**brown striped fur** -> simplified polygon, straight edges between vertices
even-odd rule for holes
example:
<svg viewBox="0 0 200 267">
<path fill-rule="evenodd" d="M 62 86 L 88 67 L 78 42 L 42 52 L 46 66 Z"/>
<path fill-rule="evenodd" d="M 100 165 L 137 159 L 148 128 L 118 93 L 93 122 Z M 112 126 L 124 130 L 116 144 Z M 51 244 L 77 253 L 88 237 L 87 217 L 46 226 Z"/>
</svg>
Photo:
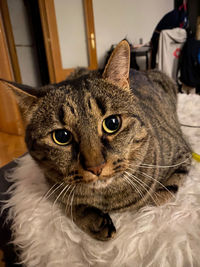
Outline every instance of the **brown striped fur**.
<svg viewBox="0 0 200 267">
<path fill-rule="evenodd" d="M 182 134 L 176 112 L 176 85 L 166 76 L 157 71 L 140 72 L 129 69 L 129 45 L 123 40 L 117 47 L 107 65 L 102 77 L 99 72 L 90 72 L 81 74 L 80 70 L 65 81 L 39 89 L 25 89 L 13 83 L 7 83 L 17 95 L 23 111 L 25 110 L 27 124 L 26 133 L 26 141 L 29 152 L 43 171 L 50 186 L 64 184 L 54 192 L 56 199 L 64 204 L 64 212 L 73 217 L 78 226 L 95 238 L 102 240 L 107 240 L 115 234 L 115 228 L 108 214 L 110 212 L 128 209 L 136 209 L 148 203 L 158 205 L 167 201 L 177 190 L 190 166 L 190 149 Z M 67 128 L 72 133 L 73 139 L 71 144 L 66 146 L 60 146 L 54 143 L 51 136 L 53 130 Z M 102 130 L 102 121 L 110 115 L 119 115 L 122 121 L 120 129 L 114 134 L 108 135 Z M 92 170 L 101 170 L 100 175 L 96 175 Z M 175 166 L 173 167 L 158 167 L 160 166 Z"/>
</svg>

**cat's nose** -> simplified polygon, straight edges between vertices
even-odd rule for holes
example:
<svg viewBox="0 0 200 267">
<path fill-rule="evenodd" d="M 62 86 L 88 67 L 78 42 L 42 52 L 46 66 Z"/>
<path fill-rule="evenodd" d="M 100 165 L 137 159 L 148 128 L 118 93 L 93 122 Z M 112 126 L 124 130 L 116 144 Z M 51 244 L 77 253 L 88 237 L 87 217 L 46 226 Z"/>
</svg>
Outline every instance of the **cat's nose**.
<svg viewBox="0 0 200 267">
<path fill-rule="evenodd" d="M 90 171 L 91 172 L 97 176 L 99 176 L 101 173 L 105 165 L 105 162 L 101 163 L 100 165 L 92 167 L 87 167 L 87 171 Z"/>
</svg>

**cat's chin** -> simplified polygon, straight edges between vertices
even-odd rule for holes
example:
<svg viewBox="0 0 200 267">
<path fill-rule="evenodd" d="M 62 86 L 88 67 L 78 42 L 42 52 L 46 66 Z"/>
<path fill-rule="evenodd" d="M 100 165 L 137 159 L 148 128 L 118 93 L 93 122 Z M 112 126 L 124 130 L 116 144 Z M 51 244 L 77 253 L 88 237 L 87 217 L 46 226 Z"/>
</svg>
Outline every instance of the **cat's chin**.
<svg viewBox="0 0 200 267">
<path fill-rule="evenodd" d="M 90 187 L 98 189 L 100 188 L 104 188 L 108 186 L 112 183 L 115 178 L 116 177 L 98 177 L 95 181 L 88 183 L 88 186 L 92 186 Z"/>
</svg>

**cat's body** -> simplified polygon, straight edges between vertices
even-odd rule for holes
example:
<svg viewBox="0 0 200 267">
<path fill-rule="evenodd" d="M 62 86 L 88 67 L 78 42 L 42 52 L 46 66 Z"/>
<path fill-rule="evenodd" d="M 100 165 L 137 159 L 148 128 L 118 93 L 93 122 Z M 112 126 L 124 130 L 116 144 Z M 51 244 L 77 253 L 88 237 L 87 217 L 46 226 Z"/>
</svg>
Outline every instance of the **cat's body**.
<svg viewBox="0 0 200 267">
<path fill-rule="evenodd" d="M 76 77 L 72 77 L 64 82 L 46 87 L 40 91 L 34 90 L 29 93 L 22 93 L 13 88 L 18 96 L 24 100 L 21 104 L 22 112 L 28 112 L 27 120 L 26 141 L 29 152 L 43 171 L 47 181 L 53 193 L 53 201 L 63 202 L 63 211 L 82 229 L 95 238 L 102 240 L 107 240 L 115 234 L 115 228 L 109 216 L 108 212 L 136 209 L 146 204 L 158 205 L 164 203 L 176 192 L 183 181 L 183 177 L 188 171 L 190 163 L 190 149 L 182 134 L 176 112 L 176 88 L 172 81 L 164 75 L 157 71 L 141 72 L 129 71 L 129 47 L 124 40 L 115 50 L 104 71 L 102 78 L 98 72 L 93 72 Z"/>
</svg>

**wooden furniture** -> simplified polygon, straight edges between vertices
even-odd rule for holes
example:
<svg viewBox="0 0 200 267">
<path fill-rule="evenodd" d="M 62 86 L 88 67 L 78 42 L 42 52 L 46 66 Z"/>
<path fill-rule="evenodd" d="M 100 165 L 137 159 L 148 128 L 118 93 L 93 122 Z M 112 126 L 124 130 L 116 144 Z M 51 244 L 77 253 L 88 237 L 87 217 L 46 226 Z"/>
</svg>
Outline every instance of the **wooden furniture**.
<svg viewBox="0 0 200 267">
<path fill-rule="evenodd" d="M 26 147 L 24 141 L 24 129 L 23 124 L 17 104 L 15 98 L 13 94 L 8 92 L 2 83 L 0 81 L 0 167 L 13 160 L 21 155 L 26 151 Z M 0 68 L 0 78 L 8 80 L 14 80 L 14 74 L 13 69 L 11 63 L 10 55 L 3 21 L 2 16 L 0 16 L 0 63 L 1 61 Z M 1 11 L 2 14 L 2 8 Z"/>
<path fill-rule="evenodd" d="M 132 48 L 131 51 L 131 60 L 133 60 L 137 62 L 137 57 L 145 57 L 146 59 L 146 70 L 150 69 L 149 68 L 149 54 L 151 50 L 150 46 L 141 46 L 143 47 L 136 48 Z"/>
</svg>

